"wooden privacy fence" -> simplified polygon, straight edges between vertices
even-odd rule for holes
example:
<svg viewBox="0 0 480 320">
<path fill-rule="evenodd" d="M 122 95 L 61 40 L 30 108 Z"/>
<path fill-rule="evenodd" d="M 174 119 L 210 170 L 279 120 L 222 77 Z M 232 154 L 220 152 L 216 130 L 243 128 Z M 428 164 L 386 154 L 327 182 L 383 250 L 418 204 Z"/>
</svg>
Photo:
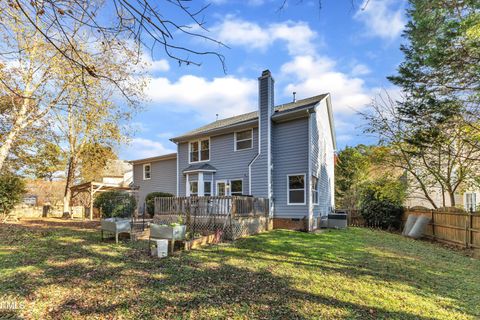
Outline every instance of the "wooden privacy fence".
<svg viewBox="0 0 480 320">
<path fill-rule="evenodd" d="M 169 197 L 155 198 L 154 203 L 154 222 L 167 224 L 180 221 L 187 225 L 187 232 L 194 234 L 199 233 L 205 235 L 220 231 L 229 239 L 235 239 L 239 237 L 256 233 L 269 229 L 270 224 L 269 213 L 269 204 L 268 199 L 263 198 L 240 196 L 214 196 L 210 197 Z"/>
<path fill-rule="evenodd" d="M 425 236 L 438 241 L 457 245 L 466 248 L 480 249 L 480 213 L 465 213 L 443 212 L 432 210 L 418 210 L 406 209 L 402 217 L 403 224 L 411 213 L 418 216 L 425 215 L 431 219 L 425 231 Z"/>
<path fill-rule="evenodd" d="M 363 217 L 359 215 L 358 210 L 354 209 L 344 209 L 346 210 L 342 210 L 347 213 L 347 222 L 348 226 L 351 226 L 362 227 L 366 226 Z"/>
</svg>

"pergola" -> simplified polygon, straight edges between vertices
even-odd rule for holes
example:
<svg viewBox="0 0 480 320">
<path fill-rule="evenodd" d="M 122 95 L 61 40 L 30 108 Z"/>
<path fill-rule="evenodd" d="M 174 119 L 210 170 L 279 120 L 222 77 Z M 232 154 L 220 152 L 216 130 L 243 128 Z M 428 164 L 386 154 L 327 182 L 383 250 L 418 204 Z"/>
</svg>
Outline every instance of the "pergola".
<svg viewBox="0 0 480 320">
<path fill-rule="evenodd" d="M 96 193 L 110 191 L 118 190 L 131 191 L 136 190 L 133 188 L 120 186 L 116 184 L 111 184 L 99 182 L 92 181 L 73 186 L 70 188 L 71 192 L 71 201 L 72 201 L 81 194 L 87 194 L 88 196 L 89 218 L 91 221 L 93 218 L 93 209 L 94 197 Z"/>
</svg>

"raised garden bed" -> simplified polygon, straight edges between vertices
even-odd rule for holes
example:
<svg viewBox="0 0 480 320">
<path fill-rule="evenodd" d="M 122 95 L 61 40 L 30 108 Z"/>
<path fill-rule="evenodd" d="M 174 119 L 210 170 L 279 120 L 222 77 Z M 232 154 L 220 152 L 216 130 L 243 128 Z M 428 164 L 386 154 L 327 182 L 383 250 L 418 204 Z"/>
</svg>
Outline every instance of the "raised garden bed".
<svg viewBox="0 0 480 320">
<path fill-rule="evenodd" d="M 215 244 L 220 242 L 220 234 L 218 231 L 217 233 L 201 236 L 197 238 L 190 240 L 185 240 L 181 242 L 183 247 L 182 249 L 185 250 L 190 250 L 199 248 L 206 245 Z"/>
</svg>

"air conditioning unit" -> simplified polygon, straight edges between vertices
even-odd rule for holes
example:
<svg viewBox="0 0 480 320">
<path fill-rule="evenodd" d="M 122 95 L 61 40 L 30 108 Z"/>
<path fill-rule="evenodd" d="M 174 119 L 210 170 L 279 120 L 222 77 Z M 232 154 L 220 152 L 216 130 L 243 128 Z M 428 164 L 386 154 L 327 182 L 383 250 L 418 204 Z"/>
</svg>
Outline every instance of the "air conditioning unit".
<svg viewBox="0 0 480 320">
<path fill-rule="evenodd" d="M 332 228 L 339 229 L 347 228 L 347 214 L 345 213 L 330 213 L 332 214 L 328 214 L 328 228 Z"/>
<path fill-rule="evenodd" d="M 321 216 L 319 217 L 318 218 L 318 228 L 328 228 L 328 216 Z"/>
</svg>

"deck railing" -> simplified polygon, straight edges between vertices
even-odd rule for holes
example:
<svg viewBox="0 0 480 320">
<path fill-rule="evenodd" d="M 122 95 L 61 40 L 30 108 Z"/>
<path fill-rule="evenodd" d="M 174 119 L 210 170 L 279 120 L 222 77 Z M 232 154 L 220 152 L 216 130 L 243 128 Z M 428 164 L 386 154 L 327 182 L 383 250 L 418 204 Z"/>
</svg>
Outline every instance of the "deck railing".
<svg viewBox="0 0 480 320">
<path fill-rule="evenodd" d="M 263 198 L 242 196 L 207 196 L 203 197 L 163 197 L 155 198 L 154 205 L 154 211 L 155 215 L 161 215 L 184 214 L 189 213 L 200 217 L 223 216 L 229 216 L 233 218 L 250 217 L 259 217 L 257 216 L 267 217 L 269 213 L 269 202 L 267 198 Z"/>
<path fill-rule="evenodd" d="M 209 196 L 205 197 L 171 197 L 155 198 L 154 205 L 154 223 L 166 224 L 174 222 L 179 222 L 187 226 L 187 233 L 193 235 L 200 234 L 207 235 L 215 233 L 221 234 L 220 238 L 233 240 L 239 237 L 260 232 L 269 229 L 269 201 L 265 198 L 261 198 L 242 196 Z"/>
</svg>

